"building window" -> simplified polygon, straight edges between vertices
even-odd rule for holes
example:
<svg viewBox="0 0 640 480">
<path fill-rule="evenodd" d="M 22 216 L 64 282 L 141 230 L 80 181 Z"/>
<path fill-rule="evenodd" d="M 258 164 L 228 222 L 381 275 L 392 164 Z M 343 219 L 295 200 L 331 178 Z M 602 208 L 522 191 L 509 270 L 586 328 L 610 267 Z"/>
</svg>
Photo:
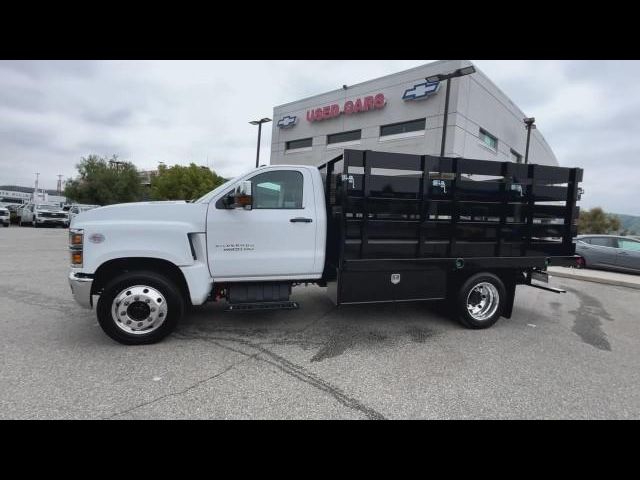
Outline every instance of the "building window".
<svg viewBox="0 0 640 480">
<path fill-rule="evenodd" d="M 385 136 L 401 134 L 405 133 L 418 131 L 425 130 L 426 120 L 425 118 L 420 119 L 386 125 L 380 126 L 380 137 Z"/>
<path fill-rule="evenodd" d="M 523 156 L 519 154 L 519 153 L 512 149 L 510 151 L 511 153 L 512 161 L 516 163 L 522 163 Z"/>
<path fill-rule="evenodd" d="M 304 139 L 288 141 L 285 143 L 285 149 L 287 150 L 291 150 L 304 148 L 311 147 L 312 145 L 312 138 L 307 138 L 305 139 Z"/>
<path fill-rule="evenodd" d="M 328 135 L 327 136 L 327 144 L 341 143 L 345 142 L 356 141 L 361 139 L 361 130 L 353 130 L 355 131 L 344 132 Z"/>
<path fill-rule="evenodd" d="M 283 170 L 276 170 L 259 174 L 251 178 L 252 183 L 253 203 L 253 209 L 302 209 L 303 187 L 303 176 L 299 171 Z"/>
<path fill-rule="evenodd" d="M 497 151 L 498 139 L 494 136 L 489 133 L 480 127 L 479 132 L 479 138 L 481 142 L 491 149 Z"/>
</svg>

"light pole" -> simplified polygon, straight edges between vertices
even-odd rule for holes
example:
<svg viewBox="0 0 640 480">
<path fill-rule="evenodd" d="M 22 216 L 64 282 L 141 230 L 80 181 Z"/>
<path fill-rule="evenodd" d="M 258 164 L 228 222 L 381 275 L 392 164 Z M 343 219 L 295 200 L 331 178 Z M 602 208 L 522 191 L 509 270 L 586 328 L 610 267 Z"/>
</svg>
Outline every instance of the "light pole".
<svg viewBox="0 0 640 480">
<path fill-rule="evenodd" d="M 525 159 L 524 163 L 526 164 L 528 163 L 528 159 L 530 140 L 531 130 L 536 128 L 535 123 L 534 125 L 535 119 L 534 117 L 528 117 L 523 119 L 524 123 L 525 123 L 525 127 L 527 130 L 527 137 L 526 144 Z"/>
<path fill-rule="evenodd" d="M 257 143 L 256 164 L 256 168 L 258 168 L 259 164 L 260 145 L 261 135 L 261 127 L 263 123 L 266 123 L 271 121 L 271 119 L 266 117 L 259 120 L 250 121 L 249 123 L 253 125 L 258 125 L 258 136 Z"/>
<path fill-rule="evenodd" d="M 427 82 L 433 83 L 447 80 L 445 100 L 445 106 L 443 124 L 443 132 L 442 136 L 440 156 L 443 157 L 445 152 L 445 147 L 447 128 L 451 80 L 453 78 L 459 77 L 475 73 L 475 67 L 471 65 L 471 66 L 461 68 L 447 74 L 440 74 L 426 77 Z"/>
<path fill-rule="evenodd" d="M 38 172 L 34 172 L 36 176 L 34 192 L 33 197 L 34 202 L 36 202 L 38 199 L 38 193 L 39 181 L 39 177 L 40 173 Z"/>
</svg>

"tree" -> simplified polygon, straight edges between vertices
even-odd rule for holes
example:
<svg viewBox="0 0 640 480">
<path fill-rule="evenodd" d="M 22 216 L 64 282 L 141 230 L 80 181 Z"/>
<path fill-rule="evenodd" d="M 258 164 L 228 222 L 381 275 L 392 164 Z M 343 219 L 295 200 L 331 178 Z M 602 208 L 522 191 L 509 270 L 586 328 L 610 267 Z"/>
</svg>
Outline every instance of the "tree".
<svg viewBox="0 0 640 480">
<path fill-rule="evenodd" d="M 78 203 L 105 205 L 118 203 L 139 201 L 141 197 L 141 186 L 138 172 L 135 166 L 129 162 L 121 162 L 117 160 L 117 156 L 113 155 L 110 159 L 96 155 L 91 155 L 82 158 L 76 166 L 79 176 L 67 182 L 64 193 L 67 198 Z"/>
<path fill-rule="evenodd" d="M 151 179 L 151 197 L 155 200 L 190 200 L 198 198 L 225 182 L 225 179 L 221 177 L 207 167 L 202 167 L 192 163 L 188 167 L 179 165 L 168 167 L 164 165 L 159 165 L 158 174 Z"/>
<path fill-rule="evenodd" d="M 617 216 L 605 213 L 601 207 L 595 207 L 590 210 L 581 211 L 579 216 L 578 225 L 578 234 L 606 234 L 619 231 L 621 227 L 619 218 Z"/>
</svg>

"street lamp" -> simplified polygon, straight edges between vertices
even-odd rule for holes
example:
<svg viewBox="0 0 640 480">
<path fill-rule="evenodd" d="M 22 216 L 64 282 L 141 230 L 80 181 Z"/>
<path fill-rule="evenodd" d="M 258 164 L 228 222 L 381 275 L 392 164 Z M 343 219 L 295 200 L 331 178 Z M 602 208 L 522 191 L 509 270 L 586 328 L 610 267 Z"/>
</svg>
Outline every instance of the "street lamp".
<svg viewBox="0 0 640 480">
<path fill-rule="evenodd" d="M 524 123 L 525 123 L 525 127 L 527 130 L 527 137 L 526 144 L 525 159 L 524 163 L 526 164 L 528 163 L 528 159 L 530 140 L 531 130 L 536 128 L 535 123 L 534 125 L 535 119 L 534 117 L 528 117 L 523 119 Z"/>
<path fill-rule="evenodd" d="M 430 83 L 440 82 L 446 80 L 447 81 L 445 100 L 445 107 L 443 123 L 443 131 L 441 143 L 441 149 L 440 156 L 443 157 L 445 152 L 445 146 L 447 127 L 448 114 L 450 93 L 451 79 L 475 73 L 476 72 L 475 67 L 471 65 L 471 66 L 464 67 L 447 74 L 440 74 L 426 77 L 426 81 Z"/>
<path fill-rule="evenodd" d="M 271 121 L 271 119 L 266 117 L 259 120 L 250 121 L 249 123 L 253 125 L 258 125 L 258 134 L 257 145 L 256 164 L 256 168 L 258 168 L 259 164 L 260 145 L 261 133 L 261 127 L 263 123 L 266 123 Z"/>
</svg>

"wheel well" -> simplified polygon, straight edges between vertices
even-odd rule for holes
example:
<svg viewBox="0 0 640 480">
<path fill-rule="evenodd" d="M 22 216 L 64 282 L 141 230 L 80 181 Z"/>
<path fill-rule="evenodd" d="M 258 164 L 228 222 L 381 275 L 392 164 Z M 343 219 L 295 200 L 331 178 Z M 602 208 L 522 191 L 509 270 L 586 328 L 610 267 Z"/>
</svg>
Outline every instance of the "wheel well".
<svg viewBox="0 0 640 480">
<path fill-rule="evenodd" d="M 127 272 L 145 270 L 154 271 L 166 276 L 176 284 L 180 288 L 184 295 L 185 300 L 190 303 L 189 289 L 182 271 L 174 264 L 166 260 L 153 258 L 135 257 L 130 258 L 123 258 L 111 260 L 104 263 L 95 271 L 91 294 L 94 295 L 100 294 L 103 289 L 109 280 L 122 273 Z"/>
</svg>

